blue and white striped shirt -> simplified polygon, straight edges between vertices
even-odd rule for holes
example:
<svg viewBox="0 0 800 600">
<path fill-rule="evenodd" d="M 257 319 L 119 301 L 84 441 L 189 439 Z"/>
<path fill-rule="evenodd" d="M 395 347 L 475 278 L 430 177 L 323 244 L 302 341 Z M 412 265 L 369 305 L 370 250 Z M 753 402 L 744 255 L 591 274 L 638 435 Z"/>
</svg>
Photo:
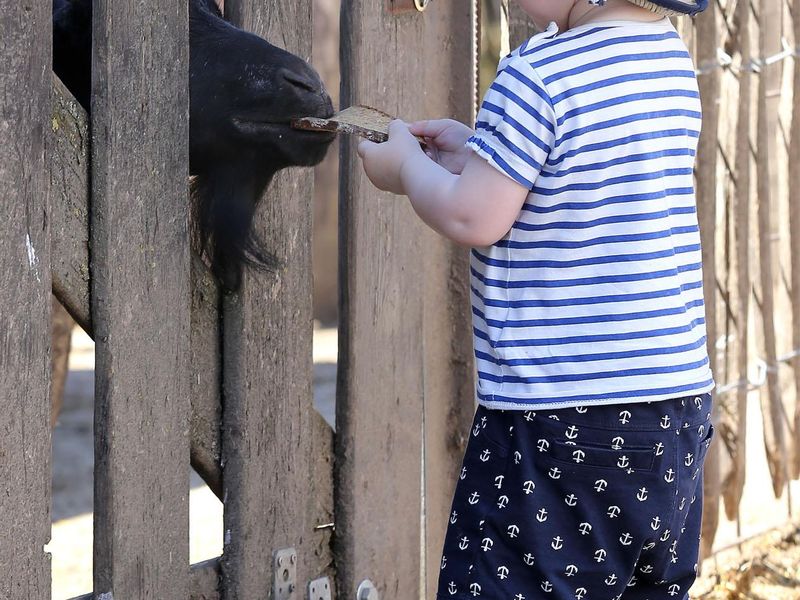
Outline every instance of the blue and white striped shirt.
<svg viewBox="0 0 800 600">
<path fill-rule="evenodd" d="M 478 402 L 490 408 L 525 409 L 652 401 L 710 392 L 714 384 L 707 357 L 700 242 L 693 183 L 693 167 L 702 118 L 694 66 L 686 48 L 668 19 L 653 23 L 610 21 L 584 25 L 559 34 L 554 24 L 503 59 L 478 115 L 475 134 L 466 144 L 496 168 L 531 190 L 517 219 L 505 237 L 493 245 L 471 250 L 471 280 L 475 354 L 478 373 Z"/>
</svg>

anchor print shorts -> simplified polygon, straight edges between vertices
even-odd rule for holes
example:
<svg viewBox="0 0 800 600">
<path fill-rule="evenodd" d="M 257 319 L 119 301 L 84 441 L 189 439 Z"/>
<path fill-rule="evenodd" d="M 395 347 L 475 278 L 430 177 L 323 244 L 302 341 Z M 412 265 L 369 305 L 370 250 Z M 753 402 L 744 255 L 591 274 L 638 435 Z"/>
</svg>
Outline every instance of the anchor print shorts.
<svg viewBox="0 0 800 600">
<path fill-rule="evenodd" d="M 710 394 L 661 401 L 528 411 L 477 410 L 453 500 L 439 573 L 437 600 L 485 598 L 491 600 L 685 600 L 696 576 L 702 511 L 703 462 L 715 431 L 710 419 L 712 400 Z"/>
</svg>

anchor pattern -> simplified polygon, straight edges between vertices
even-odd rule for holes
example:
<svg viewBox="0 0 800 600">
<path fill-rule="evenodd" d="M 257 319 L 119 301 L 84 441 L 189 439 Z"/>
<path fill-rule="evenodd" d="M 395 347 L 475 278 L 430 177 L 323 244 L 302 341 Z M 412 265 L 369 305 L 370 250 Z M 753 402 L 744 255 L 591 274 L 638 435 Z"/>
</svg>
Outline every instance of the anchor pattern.
<svg viewBox="0 0 800 600">
<path fill-rule="evenodd" d="M 702 506 L 702 466 L 715 429 L 710 421 L 711 397 L 707 394 L 665 401 L 576 407 L 539 411 L 501 411 L 478 407 L 456 488 L 441 560 L 437 600 L 485 598 L 576 600 L 637 598 L 683 600 L 696 576 Z"/>
</svg>

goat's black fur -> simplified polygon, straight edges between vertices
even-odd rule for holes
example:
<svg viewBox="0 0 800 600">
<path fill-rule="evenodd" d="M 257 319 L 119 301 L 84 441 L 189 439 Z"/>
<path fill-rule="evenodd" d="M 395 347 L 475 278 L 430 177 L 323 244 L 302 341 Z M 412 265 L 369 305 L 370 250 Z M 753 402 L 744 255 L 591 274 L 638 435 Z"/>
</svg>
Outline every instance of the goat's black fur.
<svg viewBox="0 0 800 600">
<path fill-rule="evenodd" d="M 214 0 L 189 0 L 190 63 L 190 166 L 194 220 L 197 241 L 213 272 L 227 290 L 236 290 L 240 284 L 243 264 L 269 269 L 275 269 L 278 262 L 252 228 L 253 217 L 262 193 L 278 170 L 293 165 L 311 166 L 322 160 L 332 136 L 292 130 L 288 125 L 291 118 L 310 115 L 328 117 L 333 111 L 331 102 L 317 74 L 304 60 L 228 23 L 223 18 Z M 91 0 L 53 0 L 53 69 L 86 110 L 90 112 L 91 66 Z"/>
</svg>

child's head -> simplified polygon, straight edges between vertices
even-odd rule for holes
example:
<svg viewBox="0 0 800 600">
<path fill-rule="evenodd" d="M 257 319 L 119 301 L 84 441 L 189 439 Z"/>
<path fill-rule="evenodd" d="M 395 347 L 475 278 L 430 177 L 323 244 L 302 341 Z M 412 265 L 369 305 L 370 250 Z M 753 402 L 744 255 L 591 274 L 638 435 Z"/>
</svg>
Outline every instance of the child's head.
<svg viewBox="0 0 800 600">
<path fill-rule="evenodd" d="M 570 16 L 574 16 L 577 12 L 584 13 L 587 7 L 600 11 L 604 10 L 615 13 L 614 18 L 627 18 L 626 13 L 634 15 L 638 12 L 647 16 L 647 11 L 665 16 L 695 15 L 706 8 L 708 0 L 516 0 L 522 9 L 531 17 L 538 28 L 542 29 L 551 22 L 556 22 L 562 30 L 567 29 L 572 20 Z"/>
</svg>

